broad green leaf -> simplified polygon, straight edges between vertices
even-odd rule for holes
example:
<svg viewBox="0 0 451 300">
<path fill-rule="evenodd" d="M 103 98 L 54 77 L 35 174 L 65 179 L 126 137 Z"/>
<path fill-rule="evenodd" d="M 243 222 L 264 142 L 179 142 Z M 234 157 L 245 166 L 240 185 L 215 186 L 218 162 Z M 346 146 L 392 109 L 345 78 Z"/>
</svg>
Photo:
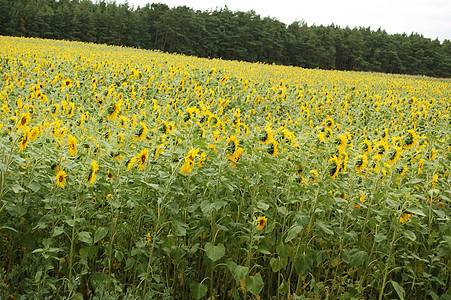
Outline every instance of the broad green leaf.
<svg viewBox="0 0 451 300">
<path fill-rule="evenodd" d="M 364 263 L 364 262 L 368 256 L 368 253 L 364 251 L 361 251 L 355 248 L 354 248 L 350 250 L 344 249 L 343 252 L 343 260 L 347 263 L 350 268 L 355 267 L 360 265 Z"/>
<path fill-rule="evenodd" d="M 31 182 L 26 186 L 29 188 L 34 192 L 36 193 L 37 192 L 40 190 L 41 186 L 39 182 Z"/>
<path fill-rule="evenodd" d="M 271 258 L 270 263 L 271 267 L 273 271 L 274 272 L 278 272 L 286 266 L 288 262 L 288 260 L 280 257 L 276 257 L 278 258 Z"/>
<path fill-rule="evenodd" d="M 19 184 L 15 183 L 11 185 L 11 190 L 12 188 L 13 192 L 17 194 L 18 193 L 22 191 L 25 191 Z"/>
<path fill-rule="evenodd" d="M 83 232 L 78 233 L 78 240 L 85 243 L 90 244 L 92 243 L 92 237 L 90 232 L 83 231 Z"/>
<path fill-rule="evenodd" d="M 391 283 L 392 284 L 400 299 L 400 300 L 404 300 L 405 291 L 403 287 L 396 282 L 392 280 Z"/>
<path fill-rule="evenodd" d="M 79 252 L 81 257 L 86 259 L 90 259 L 97 255 L 98 246 L 88 246 L 80 249 Z"/>
<path fill-rule="evenodd" d="M 55 237 L 63 233 L 64 231 L 64 227 L 62 226 L 58 226 L 60 227 L 55 227 L 53 232 L 52 237 Z"/>
<path fill-rule="evenodd" d="M 295 256 L 294 266 L 299 275 L 304 276 L 305 276 L 310 272 L 313 265 L 313 257 L 304 253 L 300 253 Z"/>
<path fill-rule="evenodd" d="M 334 231 L 332 230 L 330 226 L 320 221 L 319 221 L 315 224 L 327 234 L 330 235 L 334 235 Z"/>
<path fill-rule="evenodd" d="M 426 216 L 421 209 L 420 209 L 416 207 L 410 207 L 406 209 L 406 212 L 421 216 Z"/>
<path fill-rule="evenodd" d="M 215 247 L 212 243 L 208 242 L 205 246 L 205 249 L 207 257 L 211 259 L 214 263 L 215 262 L 222 258 L 225 254 L 225 246 L 222 244 L 221 243 L 216 246 Z"/>
<path fill-rule="evenodd" d="M 108 233 L 109 229 L 106 227 L 100 227 L 98 228 L 97 228 L 94 234 L 94 243 L 96 243 L 104 238 Z"/>
<path fill-rule="evenodd" d="M 289 255 L 290 255 L 291 249 L 290 245 L 286 244 L 284 245 L 277 245 L 276 250 L 277 253 L 280 257 L 284 259 L 288 259 Z"/>
<path fill-rule="evenodd" d="M 406 237 L 413 241 L 417 240 L 416 239 L 416 236 L 412 231 L 408 230 L 404 230 L 403 233 Z"/>
<path fill-rule="evenodd" d="M 193 282 L 190 285 L 190 289 L 192 297 L 197 300 L 202 298 L 203 297 L 207 294 L 208 289 L 207 285 L 199 283 Z"/>
<path fill-rule="evenodd" d="M 186 234 L 186 228 L 189 226 L 183 222 L 179 220 L 174 220 L 173 223 L 175 231 L 174 234 L 177 236 L 185 236 Z"/>
<path fill-rule="evenodd" d="M 264 283 L 261 276 L 259 275 L 255 275 L 257 276 L 247 276 L 245 280 L 246 288 L 249 292 L 250 292 L 255 296 L 259 295 L 264 286 Z"/>
<path fill-rule="evenodd" d="M 240 283 L 248 273 L 249 269 L 248 267 L 241 266 L 235 263 L 234 261 L 230 260 L 227 263 L 227 267 L 231 273 L 233 277 L 236 281 L 238 283 Z"/>
<path fill-rule="evenodd" d="M 265 211 L 270 207 L 267 203 L 260 201 L 258 202 L 257 202 L 256 206 L 263 211 Z"/>
<path fill-rule="evenodd" d="M 296 226 L 292 226 L 288 231 L 287 235 L 285 239 L 285 243 L 286 243 L 290 241 L 297 237 L 300 232 L 302 231 L 303 227 L 304 226 L 298 225 L 294 225 Z"/>
</svg>

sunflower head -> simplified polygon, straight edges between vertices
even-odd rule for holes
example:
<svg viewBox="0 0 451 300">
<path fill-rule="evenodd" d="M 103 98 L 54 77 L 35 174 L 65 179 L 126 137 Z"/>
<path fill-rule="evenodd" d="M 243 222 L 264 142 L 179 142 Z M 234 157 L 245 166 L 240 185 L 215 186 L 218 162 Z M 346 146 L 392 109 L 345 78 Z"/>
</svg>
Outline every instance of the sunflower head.
<svg viewBox="0 0 451 300">
<path fill-rule="evenodd" d="M 278 144 L 273 138 L 268 144 L 267 149 L 266 149 L 268 153 L 269 154 L 275 156 L 278 152 L 277 146 Z"/>
<path fill-rule="evenodd" d="M 66 174 L 65 170 L 61 169 L 59 169 L 56 175 L 55 180 L 55 184 L 61 188 L 65 188 L 64 187 L 66 183 L 66 178 L 67 174 Z"/>
<path fill-rule="evenodd" d="M 328 169 L 328 173 L 331 177 L 335 179 L 340 169 L 340 161 L 338 157 L 337 156 L 333 156 L 333 157 L 329 159 Z"/>
<path fill-rule="evenodd" d="M 256 221 L 257 223 L 257 228 L 258 230 L 262 230 L 265 226 L 267 222 L 267 218 L 264 216 L 259 217 Z"/>
<path fill-rule="evenodd" d="M 414 130 L 408 130 L 408 132 L 406 136 L 404 137 L 403 142 L 403 147 L 407 149 L 409 149 L 413 148 L 416 144 L 418 140 L 418 135 L 416 134 Z"/>
</svg>

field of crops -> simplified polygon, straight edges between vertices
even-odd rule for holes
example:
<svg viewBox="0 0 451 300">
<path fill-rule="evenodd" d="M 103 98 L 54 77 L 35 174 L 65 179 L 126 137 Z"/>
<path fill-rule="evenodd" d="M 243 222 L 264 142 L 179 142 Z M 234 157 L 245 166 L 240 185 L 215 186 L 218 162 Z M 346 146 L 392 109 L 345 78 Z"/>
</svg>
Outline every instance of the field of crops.
<svg viewBox="0 0 451 300">
<path fill-rule="evenodd" d="M 451 80 L 364 73 L 312 70 L 291 67 L 207 59 L 110 46 L 61 41 L 0 37 L 0 298 L 7 299 L 232 299 L 451 299 L 451 174 Z"/>
</svg>

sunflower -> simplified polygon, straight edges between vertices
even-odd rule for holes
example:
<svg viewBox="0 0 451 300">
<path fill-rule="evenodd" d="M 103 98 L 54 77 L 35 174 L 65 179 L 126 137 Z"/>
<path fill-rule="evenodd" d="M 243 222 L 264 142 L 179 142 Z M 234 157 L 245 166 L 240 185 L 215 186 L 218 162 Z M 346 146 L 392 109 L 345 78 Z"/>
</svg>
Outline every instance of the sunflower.
<svg viewBox="0 0 451 300">
<path fill-rule="evenodd" d="M 324 123 L 327 128 L 333 128 L 334 124 L 335 124 L 333 118 L 332 120 L 329 116 L 325 121 Z"/>
<path fill-rule="evenodd" d="M 155 148 L 154 155 L 155 158 L 159 158 L 158 157 L 162 152 L 163 154 L 164 148 L 164 144 L 161 144 L 159 145 Z"/>
<path fill-rule="evenodd" d="M 122 98 L 119 97 L 119 99 L 115 104 L 111 104 L 107 111 L 109 120 L 116 120 L 117 117 L 121 110 L 121 107 L 123 103 Z M 122 93 L 119 94 L 122 95 Z"/>
<path fill-rule="evenodd" d="M 127 171 L 130 171 L 133 166 L 135 163 L 137 159 L 136 157 L 132 157 L 131 159 L 126 162 L 126 165 Z"/>
<path fill-rule="evenodd" d="M 401 167 L 397 167 L 396 170 L 397 176 L 399 180 L 402 176 L 404 176 L 407 170 L 407 165 L 405 165 Z"/>
<path fill-rule="evenodd" d="M 50 108 L 50 114 L 53 116 L 51 117 L 56 117 L 57 114 L 59 109 L 59 104 L 57 103 L 55 104 L 53 104 Z"/>
<path fill-rule="evenodd" d="M 339 158 L 337 156 L 333 156 L 333 157 L 329 159 L 328 171 L 330 176 L 334 179 L 335 179 L 339 172 L 341 163 Z"/>
<path fill-rule="evenodd" d="M 206 153 L 204 152 L 203 151 L 199 159 L 197 166 L 200 167 L 205 163 L 206 159 Z"/>
<path fill-rule="evenodd" d="M 70 135 L 68 137 L 68 145 L 69 151 L 71 156 L 75 156 L 77 151 L 76 147 L 77 141 L 77 140 L 74 136 Z"/>
<path fill-rule="evenodd" d="M 61 84 L 63 88 L 65 87 L 69 87 L 71 86 L 73 81 L 69 79 L 65 79 L 67 80 L 63 80 Z"/>
<path fill-rule="evenodd" d="M 192 171 L 194 167 L 194 161 L 199 151 L 198 147 L 197 149 L 194 149 L 190 150 L 185 158 L 185 161 L 180 170 L 181 175 L 182 174 L 189 175 Z"/>
<path fill-rule="evenodd" d="M 140 122 L 140 127 L 133 138 L 135 142 L 136 141 L 140 141 L 146 138 L 148 130 L 148 129 L 144 122 Z"/>
<path fill-rule="evenodd" d="M 19 143 L 19 152 L 21 152 L 25 149 L 27 145 L 30 140 L 31 136 L 30 128 L 25 126 L 24 131 L 21 141 Z"/>
<path fill-rule="evenodd" d="M 259 140 L 265 144 L 268 144 L 273 138 L 274 140 L 274 130 L 271 129 L 271 123 L 270 123 L 266 125 L 264 131 L 258 136 Z"/>
<path fill-rule="evenodd" d="M 256 220 L 257 224 L 257 228 L 258 230 L 262 230 L 265 226 L 267 222 L 267 218 L 265 216 L 261 216 L 263 217 L 260 217 Z"/>
<path fill-rule="evenodd" d="M 403 142 L 403 147 L 406 149 L 410 149 L 414 147 L 417 144 L 419 136 L 416 134 L 414 130 L 408 130 L 408 132 L 406 136 L 404 137 Z"/>
<path fill-rule="evenodd" d="M 412 214 L 406 213 L 402 213 L 399 219 L 399 222 L 402 224 L 406 223 L 406 222 L 412 218 Z"/>
<path fill-rule="evenodd" d="M 149 231 L 146 236 L 147 244 L 148 245 L 150 245 L 151 239 L 151 235 Z"/>
<path fill-rule="evenodd" d="M 233 154 L 229 154 L 228 157 L 232 162 L 231 161 L 231 166 L 235 166 L 238 161 L 240 160 L 241 156 L 244 152 L 244 149 L 240 147 L 237 147 L 237 148 Z"/>
<path fill-rule="evenodd" d="M 326 141 L 331 137 L 332 137 L 333 134 L 331 128 L 327 127 L 328 128 L 325 128 L 324 132 L 324 136 Z"/>
<path fill-rule="evenodd" d="M 392 165 L 393 165 L 398 161 L 401 156 L 402 152 L 402 148 L 400 147 L 395 147 L 389 151 L 388 156 L 388 162 Z"/>
<path fill-rule="evenodd" d="M 371 152 L 372 148 L 371 143 L 366 137 L 365 140 L 362 142 L 361 147 L 362 150 L 364 154 L 368 155 Z"/>
<path fill-rule="evenodd" d="M 368 159 L 367 155 L 363 154 L 364 155 L 358 155 L 357 159 L 356 157 L 355 167 L 358 172 L 360 172 L 367 167 L 368 163 Z"/>
<path fill-rule="evenodd" d="M 88 182 L 92 184 L 94 184 L 94 182 L 96 178 L 96 172 L 99 168 L 99 167 L 98 163 L 94 160 L 92 160 L 91 163 L 91 170 L 89 175 L 87 179 Z"/>
<path fill-rule="evenodd" d="M 18 125 L 17 123 L 18 130 L 24 130 L 24 129 L 29 122 L 31 118 L 31 116 L 29 112 L 23 114 L 22 115 L 19 120 Z"/>
<path fill-rule="evenodd" d="M 423 159 L 421 159 L 418 166 L 418 174 L 421 174 L 422 172 L 422 171 L 424 164 L 425 160 Z"/>
<path fill-rule="evenodd" d="M 227 139 L 227 147 L 226 149 L 229 153 L 234 154 L 238 146 L 238 142 L 239 143 L 236 137 L 237 136 L 232 135 L 228 138 Z"/>
<path fill-rule="evenodd" d="M 388 145 L 386 141 L 384 140 L 380 140 L 382 141 L 379 141 L 375 148 L 376 154 L 379 159 L 383 157 L 387 153 L 388 149 Z"/>
<path fill-rule="evenodd" d="M 146 149 L 142 149 L 140 153 L 137 155 L 138 165 L 139 168 L 142 172 L 145 169 L 146 161 L 148 157 L 149 153 L 149 149 L 145 148 Z"/>
<path fill-rule="evenodd" d="M 277 145 L 279 144 L 273 139 L 271 139 L 268 144 L 267 148 L 267 152 L 271 155 L 276 156 L 278 152 Z"/>
<path fill-rule="evenodd" d="M 347 144 L 347 142 L 348 140 L 346 135 L 342 134 L 336 138 L 335 143 L 336 144 L 339 151 L 339 153 L 343 153 L 344 150 Z"/>
<path fill-rule="evenodd" d="M 314 170 L 310 170 L 309 175 L 310 173 L 309 178 L 309 179 L 311 183 L 315 183 L 318 177 L 319 177 L 319 173 L 318 172 L 316 169 L 312 169 Z"/>
<path fill-rule="evenodd" d="M 57 172 L 55 179 L 55 184 L 61 188 L 65 188 L 64 187 L 66 183 L 66 178 L 67 174 L 66 174 L 65 170 L 61 169 Z"/>
</svg>

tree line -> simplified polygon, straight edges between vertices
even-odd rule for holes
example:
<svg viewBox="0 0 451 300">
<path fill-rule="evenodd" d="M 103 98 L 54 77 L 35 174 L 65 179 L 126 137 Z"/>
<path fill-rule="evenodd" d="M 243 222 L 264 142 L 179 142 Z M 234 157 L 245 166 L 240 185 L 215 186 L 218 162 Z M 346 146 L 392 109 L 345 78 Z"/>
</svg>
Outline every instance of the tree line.
<svg viewBox="0 0 451 300">
<path fill-rule="evenodd" d="M 418 74 L 439 77 L 451 77 L 451 41 L 426 38 L 420 34 L 389 34 L 383 29 L 373 30 L 364 27 L 352 28 L 333 25 L 324 26 L 308 25 L 304 22 L 297 22 L 287 25 L 274 18 L 262 17 L 253 11 L 245 12 L 229 10 L 227 7 L 209 11 L 194 10 L 186 6 L 170 7 L 165 4 L 155 3 L 135 8 L 126 3 L 118 5 L 115 1 L 65 0 L 0 0 L 0 35 L 21 36 L 71 40 L 119 45 L 206 57 L 290 65 L 312 68 L 365 71 L 391 73 Z"/>
</svg>

